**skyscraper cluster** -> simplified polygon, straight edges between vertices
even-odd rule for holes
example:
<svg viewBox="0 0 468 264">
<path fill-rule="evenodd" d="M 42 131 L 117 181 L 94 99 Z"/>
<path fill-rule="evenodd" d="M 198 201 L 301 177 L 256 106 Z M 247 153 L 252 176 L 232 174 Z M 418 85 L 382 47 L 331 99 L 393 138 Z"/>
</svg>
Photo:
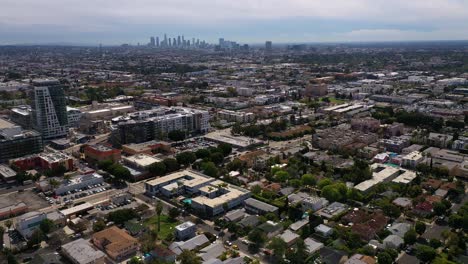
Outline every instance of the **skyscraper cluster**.
<svg viewBox="0 0 468 264">
<path fill-rule="evenodd" d="M 241 45 L 238 43 L 234 41 L 225 40 L 224 38 L 219 38 L 219 42 L 217 46 L 216 45 L 216 49 L 223 51 L 239 50 L 248 51 L 249 47 L 247 44 Z"/>
<path fill-rule="evenodd" d="M 206 48 L 210 46 L 208 43 L 203 40 L 193 38 L 191 39 L 184 39 L 186 38 L 182 35 L 178 35 L 177 37 L 170 37 L 166 35 L 168 34 L 164 34 L 163 38 L 160 40 L 159 36 L 155 37 L 150 37 L 150 41 L 147 45 L 151 47 L 166 48 Z"/>
</svg>

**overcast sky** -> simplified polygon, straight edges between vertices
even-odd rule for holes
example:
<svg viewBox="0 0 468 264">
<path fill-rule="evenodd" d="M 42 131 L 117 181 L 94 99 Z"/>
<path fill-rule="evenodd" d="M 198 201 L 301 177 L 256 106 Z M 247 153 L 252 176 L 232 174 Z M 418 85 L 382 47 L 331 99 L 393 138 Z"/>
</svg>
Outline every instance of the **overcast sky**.
<svg viewBox="0 0 468 264">
<path fill-rule="evenodd" d="M 372 41 L 445 40 L 468 40 L 468 0 L 0 0 L 0 44 L 65 42 L 70 43 L 96 44 L 147 43 L 150 36 L 161 36 L 165 33 L 172 37 L 181 34 L 190 39 L 194 37 L 214 42 L 221 37 L 243 43 L 261 43 L 268 39 L 274 42 L 327 42 Z"/>
</svg>

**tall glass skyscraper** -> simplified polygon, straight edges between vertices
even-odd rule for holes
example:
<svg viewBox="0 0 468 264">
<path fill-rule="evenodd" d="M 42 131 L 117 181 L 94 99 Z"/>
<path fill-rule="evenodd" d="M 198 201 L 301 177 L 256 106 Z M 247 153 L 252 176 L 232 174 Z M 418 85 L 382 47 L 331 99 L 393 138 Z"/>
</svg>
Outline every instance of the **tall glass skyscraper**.
<svg viewBox="0 0 468 264">
<path fill-rule="evenodd" d="M 34 89 L 32 96 L 32 116 L 33 128 L 40 132 L 44 139 L 52 139 L 66 136 L 68 131 L 68 119 L 66 107 L 66 99 L 64 93 L 63 87 L 58 80 L 50 79 L 33 80 Z"/>
</svg>

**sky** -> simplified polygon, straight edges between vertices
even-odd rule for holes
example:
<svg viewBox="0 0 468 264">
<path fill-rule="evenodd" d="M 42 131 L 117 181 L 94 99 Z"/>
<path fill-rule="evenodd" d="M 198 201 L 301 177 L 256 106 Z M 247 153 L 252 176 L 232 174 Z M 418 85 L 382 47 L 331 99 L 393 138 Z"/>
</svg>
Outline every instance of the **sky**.
<svg viewBox="0 0 468 264">
<path fill-rule="evenodd" d="M 147 44 L 150 36 L 161 36 L 165 33 L 172 37 L 182 35 L 189 39 L 193 37 L 203 39 L 213 43 L 221 37 L 243 43 L 264 43 L 266 39 L 278 43 L 399 41 L 444 40 L 468 40 L 468 0 L 0 0 L 0 44 L 43 44 L 48 43 L 97 44 L 111 45 L 124 43 L 137 44 Z"/>
</svg>

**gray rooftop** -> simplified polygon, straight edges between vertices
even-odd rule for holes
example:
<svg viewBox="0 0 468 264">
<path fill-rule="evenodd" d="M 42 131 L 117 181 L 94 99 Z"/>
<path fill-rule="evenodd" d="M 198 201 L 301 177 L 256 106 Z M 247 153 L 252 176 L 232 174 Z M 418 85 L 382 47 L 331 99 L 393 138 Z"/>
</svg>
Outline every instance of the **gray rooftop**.
<svg viewBox="0 0 468 264">
<path fill-rule="evenodd" d="M 245 206 L 246 205 L 250 205 L 249 206 L 257 208 L 263 211 L 270 212 L 274 212 L 279 209 L 277 207 L 252 198 L 249 198 L 244 201 Z"/>
<path fill-rule="evenodd" d="M 96 260 L 104 257 L 106 255 L 102 252 L 94 249 L 88 242 L 81 238 L 81 239 L 76 240 L 61 246 L 63 250 L 76 261 L 80 264 L 85 264 L 92 263 Z"/>
</svg>

